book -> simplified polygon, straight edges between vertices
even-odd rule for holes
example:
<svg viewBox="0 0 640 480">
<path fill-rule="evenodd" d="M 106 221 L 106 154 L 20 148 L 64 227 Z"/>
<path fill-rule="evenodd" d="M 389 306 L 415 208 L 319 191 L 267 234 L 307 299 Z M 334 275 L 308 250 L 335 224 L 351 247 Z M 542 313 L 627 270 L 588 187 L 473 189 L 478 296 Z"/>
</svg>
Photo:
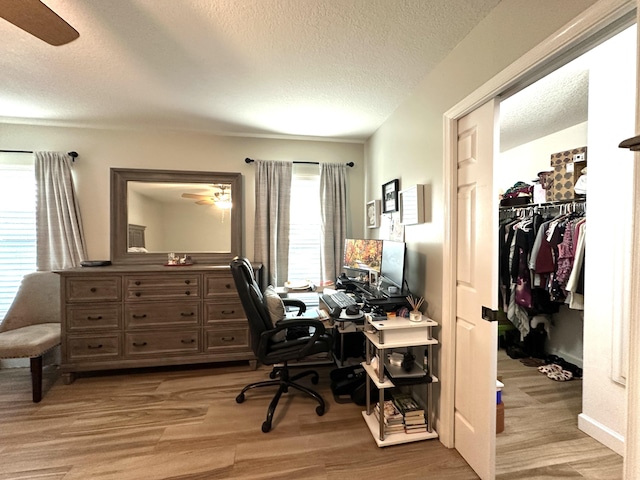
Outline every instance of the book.
<svg viewBox="0 0 640 480">
<path fill-rule="evenodd" d="M 423 415 L 419 417 L 414 418 L 406 417 L 404 419 L 404 424 L 408 426 L 414 426 L 426 425 L 426 421 Z"/>
<path fill-rule="evenodd" d="M 416 401 L 411 395 L 402 393 L 395 393 L 392 398 L 393 403 L 401 413 L 405 416 L 416 416 L 420 415 L 424 416 L 424 410 Z"/>
<path fill-rule="evenodd" d="M 384 403 L 384 420 L 385 424 L 402 424 L 404 418 L 401 412 L 397 408 L 391 400 L 385 400 Z M 380 415 L 379 416 L 380 409 L 379 403 L 376 403 L 374 410 L 376 417 L 379 421 Z"/>
<path fill-rule="evenodd" d="M 410 434 L 414 433 L 418 433 L 427 432 L 427 426 L 425 425 L 420 427 L 414 428 L 409 428 L 405 427 L 405 433 Z"/>
</svg>

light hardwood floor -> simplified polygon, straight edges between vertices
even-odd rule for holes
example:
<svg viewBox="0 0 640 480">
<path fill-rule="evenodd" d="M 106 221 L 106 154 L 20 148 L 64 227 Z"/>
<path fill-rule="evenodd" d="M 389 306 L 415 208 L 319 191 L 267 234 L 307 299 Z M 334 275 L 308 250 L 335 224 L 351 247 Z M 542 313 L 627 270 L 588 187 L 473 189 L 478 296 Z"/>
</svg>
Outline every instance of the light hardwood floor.
<svg viewBox="0 0 640 480">
<path fill-rule="evenodd" d="M 295 393 L 284 396 L 277 411 L 273 430 L 266 435 L 259 430 L 273 391 L 265 388 L 249 392 L 243 405 L 236 404 L 235 397 L 245 383 L 267 378 L 270 369 L 263 367 L 253 371 L 243 364 L 218 367 L 134 371 L 83 376 L 71 385 L 63 385 L 54 368 L 45 369 L 45 397 L 39 405 L 31 402 L 28 368 L 0 370 L 0 480 L 105 480 L 314 479 L 331 480 L 354 479 L 474 479 L 478 478 L 455 450 L 444 448 L 437 439 L 379 449 L 365 426 L 359 405 L 335 403 L 329 388 L 329 367 L 320 367 L 321 379 L 317 387 L 329 405 L 324 417 L 315 415 L 315 403 Z M 622 479 L 622 458 L 576 429 L 580 406 L 580 381 L 557 383 L 501 353 L 498 367 L 504 379 L 505 431 L 497 436 L 497 479 Z"/>
<path fill-rule="evenodd" d="M 270 369 L 263 367 L 254 372 L 245 365 L 209 368 L 161 370 L 80 377 L 72 385 L 63 385 L 60 379 L 45 387 L 45 397 L 39 405 L 31 403 L 28 369 L 0 370 L 0 479 L 71 480 L 238 479 L 316 479 L 320 480 L 367 479 L 473 479 L 477 477 L 455 450 L 444 448 L 438 440 L 431 440 L 380 449 L 376 445 L 361 415 L 362 408 L 354 404 L 339 404 L 334 401 L 329 388 L 329 367 L 322 367 L 319 388 L 328 404 L 328 411 L 320 418 L 315 413 L 316 403 L 296 393 L 283 396 L 275 417 L 273 430 L 265 435 L 260 428 L 274 390 L 262 389 L 249 391 L 245 403 L 237 404 L 234 399 L 245 384 L 268 377 Z M 49 369 L 46 376 L 55 378 L 55 371 Z"/>
<path fill-rule="evenodd" d="M 506 355 L 505 350 L 499 350 L 498 371 L 505 385 L 502 398 L 505 405 L 505 431 L 497 436 L 496 469 L 498 479 L 509 480 L 566 479 L 616 480 L 622 479 L 623 458 L 576 428 L 582 402 L 582 381 L 577 379 L 566 382 L 553 381 L 537 371 L 537 367 L 528 367 Z"/>
</svg>

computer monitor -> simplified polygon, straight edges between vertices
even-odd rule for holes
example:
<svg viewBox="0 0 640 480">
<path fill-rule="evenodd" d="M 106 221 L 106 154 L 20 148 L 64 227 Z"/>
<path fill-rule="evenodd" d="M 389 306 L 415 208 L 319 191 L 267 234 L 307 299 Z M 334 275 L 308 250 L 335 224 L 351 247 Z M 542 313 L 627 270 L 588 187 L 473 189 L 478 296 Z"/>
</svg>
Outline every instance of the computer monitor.
<svg viewBox="0 0 640 480">
<path fill-rule="evenodd" d="M 345 243 L 343 267 L 346 269 L 355 270 L 362 272 L 374 271 L 380 273 L 382 258 L 382 240 L 364 239 L 346 239 Z"/>
<path fill-rule="evenodd" d="M 382 248 L 382 257 L 380 273 L 381 281 L 381 289 L 386 293 L 393 294 L 387 290 L 389 286 L 394 286 L 399 290 L 395 293 L 399 295 L 403 294 L 403 289 L 405 270 L 406 244 L 403 242 L 384 240 Z"/>
</svg>

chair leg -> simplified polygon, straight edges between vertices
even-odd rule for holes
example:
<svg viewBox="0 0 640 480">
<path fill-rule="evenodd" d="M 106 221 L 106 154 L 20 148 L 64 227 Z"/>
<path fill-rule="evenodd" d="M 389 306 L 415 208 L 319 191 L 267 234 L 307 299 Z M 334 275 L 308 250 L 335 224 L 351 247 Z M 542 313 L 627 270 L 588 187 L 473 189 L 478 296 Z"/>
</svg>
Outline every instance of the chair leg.
<svg viewBox="0 0 640 480">
<path fill-rule="evenodd" d="M 313 370 L 307 370 L 302 372 L 301 372 L 294 375 L 288 380 L 293 381 L 295 381 L 306 376 L 311 375 L 314 377 L 311 380 L 314 385 L 316 385 L 317 384 L 319 380 L 319 376 L 317 372 Z"/>
<path fill-rule="evenodd" d="M 297 383 L 289 382 L 289 386 L 298 390 L 315 400 L 319 403 L 319 407 L 317 407 L 316 411 L 319 416 L 323 416 L 325 409 L 325 403 L 323 398 L 315 391 Z"/>
<path fill-rule="evenodd" d="M 37 357 L 30 358 L 30 367 L 32 383 L 32 399 L 34 403 L 39 403 L 42 398 L 42 381 L 43 359 L 42 355 Z"/>
</svg>

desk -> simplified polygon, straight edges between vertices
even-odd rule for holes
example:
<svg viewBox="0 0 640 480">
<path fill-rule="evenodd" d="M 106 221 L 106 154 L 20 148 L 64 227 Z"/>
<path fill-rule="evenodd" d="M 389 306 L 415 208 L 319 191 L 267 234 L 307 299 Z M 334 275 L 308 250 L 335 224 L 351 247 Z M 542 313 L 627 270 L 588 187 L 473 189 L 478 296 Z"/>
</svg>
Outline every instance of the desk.
<svg viewBox="0 0 640 480">
<path fill-rule="evenodd" d="M 350 319 L 345 319 L 330 317 L 334 325 L 334 331 L 338 334 L 340 343 L 339 348 L 339 356 L 336 356 L 336 362 L 340 367 L 345 366 L 345 338 L 347 334 L 360 333 L 364 330 L 364 313 L 361 319 L 356 320 Z M 321 296 L 319 302 L 319 307 L 321 310 L 330 311 L 329 307 L 323 302 Z M 332 293 L 336 290 L 326 288 L 324 293 Z M 364 337 L 362 337 L 362 344 L 364 347 Z M 359 359 L 355 364 L 360 363 Z M 364 350 L 362 352 L 364 355 Z"/>
</svg>

